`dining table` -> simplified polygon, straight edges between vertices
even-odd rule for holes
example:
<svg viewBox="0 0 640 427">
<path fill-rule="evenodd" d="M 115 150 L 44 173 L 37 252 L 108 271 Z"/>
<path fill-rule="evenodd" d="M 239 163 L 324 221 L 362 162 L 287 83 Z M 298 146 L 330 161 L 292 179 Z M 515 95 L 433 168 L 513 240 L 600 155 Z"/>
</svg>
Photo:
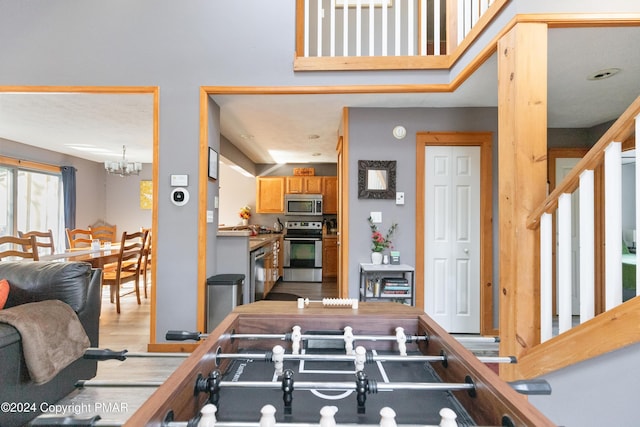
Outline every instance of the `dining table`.
<svg viewBox="0 0 640 427">
<path fill-rule="evenodd" d="M 94 249 L 90 247 L 68 249 L 63 252 L 40 256 L 40 261 L 51 261 L 70 262 L 74 261 L 81 262 L 87 262 L 91 264 L 93 268 L 104 268 L 105 265 L 110 263 L 117 262 L 120 250 L 120 243 L 111 243 L 110 247 L 103 244 L 98 248 Z"/>
</svg>

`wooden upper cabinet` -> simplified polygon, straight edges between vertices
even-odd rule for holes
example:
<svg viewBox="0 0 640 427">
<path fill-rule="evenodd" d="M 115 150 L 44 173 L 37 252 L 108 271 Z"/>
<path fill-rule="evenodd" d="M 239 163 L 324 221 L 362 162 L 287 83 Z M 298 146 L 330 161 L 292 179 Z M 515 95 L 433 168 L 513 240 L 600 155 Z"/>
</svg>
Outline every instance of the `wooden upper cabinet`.
<svg viewBox="0 0 640 427">
<path fill-rule="evenodd" d="M 336 176 L 322 176 L 323 182 L 323 213 L 328 214 L 337 214 L 338 202 L 338 182 Z"/>
<path fill-rule="evenodd" d="M 286 194 L 323 194 L 323 176 L 286 176 Z"/>
<path fill-rule="evenodd" d="M 256 209 L 257 213 L 284 213 L 284 201 L 285 177 L 279 176 L 267 176 L 265 177 L 257 177 L 256 190 L 256 201 L 257 205 Z"/>
</svg>

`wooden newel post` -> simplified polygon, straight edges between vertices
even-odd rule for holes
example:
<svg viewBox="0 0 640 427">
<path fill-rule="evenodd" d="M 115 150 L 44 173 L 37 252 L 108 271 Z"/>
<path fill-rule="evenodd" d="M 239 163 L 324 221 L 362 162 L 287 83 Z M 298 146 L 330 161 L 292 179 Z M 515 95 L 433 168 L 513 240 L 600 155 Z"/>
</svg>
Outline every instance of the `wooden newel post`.
<svg viewBox="0 0 640 427">
<path fill-rule="evenodd" d="M 499 225 L 500 259 L 499 275 L 500 291 L 500 354 L 520 356 L 526 353 L 528 349 L 540 342 L 539 285 L 539 248 L 537 232 L 526 227 L 528 214 L 543 201 L 546 195 L 547 173 L 547 24 L 524 23 L 517 25 L 498 42 L 498 65 L 499 167 L 498 171 L 499 191 Z M 517 364 L 500 368 L 500 376 L 507 380 L 517 379 Z"/>
</svg>

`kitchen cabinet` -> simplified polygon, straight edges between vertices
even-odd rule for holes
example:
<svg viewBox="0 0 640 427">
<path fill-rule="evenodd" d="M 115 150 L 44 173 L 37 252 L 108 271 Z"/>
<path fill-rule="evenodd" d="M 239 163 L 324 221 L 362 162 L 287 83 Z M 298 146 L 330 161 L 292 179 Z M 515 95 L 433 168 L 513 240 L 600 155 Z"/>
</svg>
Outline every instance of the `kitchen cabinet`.
<svg viewBox="0 0 640 427">
<path fill-rule="evenodd" d="M 337 236 L 329 236 L 325 235 L 323 238 L 323 255 L 322 274 L 323 278 L 337 278 L 338 262 L 338 251 Z"/>
<path fill-rule="evenodd" d="M 285 177 L 281 176 L 265 176 L 256 178 L 256 204 L 257 202 L 256 211 L 258 213 L 284 213 L 284 203 Z"/>
<path fill-rule="evenodd" d="M 323 182 L 323 213 L 328 214 L 337 214 L 338 206 L 338 183 L 337 176 L 322 176 Z"/>
<path fill-rule="evenodd" d="M 382 264 L 360 263 L 360 301 L 386 301 L 399 302 L 408 305 L 415 305 L 415 271 L 414 267 L 404 264 L 397 265 L 389 264 Z"/>
<path fill-rule="evenodd" d="M 323 176 L 286 176 L 286 194 L 323 194 Z"/>
</svg>

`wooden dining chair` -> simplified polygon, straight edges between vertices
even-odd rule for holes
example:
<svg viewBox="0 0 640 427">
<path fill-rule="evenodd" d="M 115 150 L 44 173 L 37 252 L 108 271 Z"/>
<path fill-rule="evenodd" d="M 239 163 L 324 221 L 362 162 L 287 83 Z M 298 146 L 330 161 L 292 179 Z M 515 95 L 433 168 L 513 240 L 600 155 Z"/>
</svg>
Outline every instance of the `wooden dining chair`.
<svg viewBox="0 0 640 427">
<path fill-rule="evenodd" d="M 67 228 L 66 233 L 69 245 L 69 248 L 73 249 L 75 248 L 90 247 L 92 242 L 92 237 L 91 230 L 87 229 L 81 229 L 77 228 L 71 230 Z"/>
<path fill-rule="evenodd" d="M 147 236 L 147 232 L 137 232 L 131 233 L 123 232 L 120 244 L 118 259 L 114 270 L 105 270 L 103 273 L 103 285 L 110 287 L 110 299 L 113 304 L 115 300 L 117 313 L 120 314 L 120 297 L 135 292 L 138 305 L 141 305 L 139 285 L 141 268 L 143 259 L 145 243 Z M 134 282 L 134 289 L 130 292 L 121 295 L 121 285 L 129 282 Z"/>
<path fill-rule="evenodd" d="M 37 262 L 39 259 L 38 253 L 36 249 L 36 240 L 35 236 L 28 237 L 4 236 L 0 236 L 0 260 L 6 260 L 6 258 L 12 258 L 32 259 Z"/>
<path fill-rule="evenodd" d="M 18 231 L 19 237 L 24 238 L 29 238 L 34 235 L 36 242 L 36 250 L 39 255 L 50 255 L 55 253 L 55 250 L 52 230 L 48 229 L 46 232 L 33 230 L 26 232 Z M 24 247 L 24 249 L 28 249 L 31 247 Z"/>
<path fill-rule="evenodd" d="M 107 242 L 111 242 L 116 243 L 117 233 L 116 235 L 117 225 L 105 225 L 107 224 L 99 226 L 89 226 L 90 233 L 93 239 L 99 239 L 101 243 Z"/>
<path fill-rule="evenodd" d="M 145 244 L 143 262 L 141 267 L 142 271 L 144 291 L 144 295 L 145 299 L 148 298 L 148 294 L 147 290 L 148 284 L 148 274 L 151 274 L 152 255 L 151 250 L 152 236 L 151 229 L 147 228 L 142 228 L 141 231 L 147 232 L 147 236 Z"/>
</svg>

